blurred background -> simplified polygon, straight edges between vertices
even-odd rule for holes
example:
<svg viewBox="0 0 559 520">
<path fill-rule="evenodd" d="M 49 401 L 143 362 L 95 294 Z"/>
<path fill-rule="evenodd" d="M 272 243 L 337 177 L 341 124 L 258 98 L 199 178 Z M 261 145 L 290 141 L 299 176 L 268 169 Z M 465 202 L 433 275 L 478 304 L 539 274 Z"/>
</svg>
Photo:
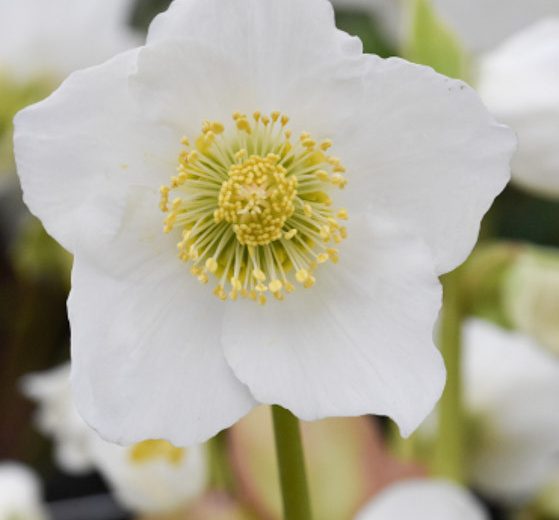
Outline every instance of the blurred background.
<svg viewBox="0 0 559 520">
<path fill-rule="evenodd" d="M 496 201 L 483 222 L 479 246 L 461 270 L 458 294 L 466 322 L 464 344 L 485 345 L 481 369 L 467 351 L 459 382 L 466 410 L 459 419 L 464 439 L 460 477 L 448 473 L 437 464 L 432 419 L 408 442 L 401 441 L 389 422 L 380 418 L 333 419 L 305 426 L 314 503 L 320 503 L 316 520 L 347 520 L 383 487 L 401 478 L 437 474 L 455 479 L 471 489 L 494 519 L 559 519 L 559 338 L 559 2 L 540 0 L 339 0 L 334 3 L 338 27 L 361 38 L 365 51 L 385 57 L 401 56 L 467 82 L 477 88 L 491 111 L 518 132 L 521 147 L 513 165 L 514 180 Z M 174 451 L 172 446 L 154 443 L 129 449 L 125 456 L 91 440 L 70 410 L 65 363 L 69 357 L 69 332 L 66 309 L 71 259 L 44 231 L 23 205 L 13 162 L 11 120 L 19 109 L 48 95 L 73 70 L 99 63 L 120 51 L 141 44 L 151 19 L 168 6 L 169 0 L 72 0 L 0 0 L 0 469 L 0 520 L 10 487 L 3 478 L 30 482 L 30 502 L 36 501 L 55 520 L 148 518 L 277 519 L 280 512 L 269 419 L 266 410 L 259 410 L 202 448 Z M 137 475 L 129 461 L 148 461 L 147 474 Z M 189 488 L 170 493 L 176 479 L 193 481 Z M 494 377 L 500 381 L 496 388 L 481 392 Z M 42 377 L 23 377 L 55 369 Z M 39 511 L 23 518 L 42 518 Z M 166 460 L 172 471 L 159 467 Z"/>
</svg>

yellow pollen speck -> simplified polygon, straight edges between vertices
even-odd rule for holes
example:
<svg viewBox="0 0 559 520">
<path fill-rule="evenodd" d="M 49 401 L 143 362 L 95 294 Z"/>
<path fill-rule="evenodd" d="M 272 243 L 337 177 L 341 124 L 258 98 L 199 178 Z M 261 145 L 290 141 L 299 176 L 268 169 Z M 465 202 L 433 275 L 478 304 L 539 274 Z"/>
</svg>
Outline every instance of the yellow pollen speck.
<svg viewBox="0 0 559 520">
<path fill-rule="evenodd" d="M 214 273 L 217 271 L 218 265 L 215 259 L 213 258 L 208 258 L 205 263 L 206 269 L 212 273 Z"/>
<path fill-rule="evenodd" d="M 276 110 L 267 115 L 255 110 L 250 116 L 236 111 L 229 129 L 219 121 L 206 120 L 202 124 L 200 133 L 195 139 L 181 138 L 184 149 L 180 152 L 176 171 L 170 178 L 169 184 L 160 188 L 159 207 L 165 213 L 163 231 L 177 235 L 177 253 L 180 260 L 188 263 L 191 274 L 205 285 L 211 278 L 217 280 L 212 292 L 221 300 L 249 299 L 264 305 L 271 294 L 279 302 L 295 290 L 295 281 L 307 288 L 314 286 L 318 267 L 329 261 L 336 263 L 339 258 L 338 250 L 325 245 L 333 242 L 338 245 L 348 234 L 340 222 L 348 219 L 348 210 L 332 208 L 331 190 L 346 186 L 345 170 L 340 160 L 325 153 L 334 144 L 328 139 L 317 142 L 308 132 L 302 132 L 292 141 L 292 132 L 287 128 L 289 117 Z"/>
<path fill-rule="evenodd" d="M 266 280 L 266 276 L 264 272 L 259 269 L 254 269 L 252 273 L 253 276 L 257 281 L 262 282 Z"/>
<path fill-rule="evenodd" d="M 290 239 L 294 238 L 297 233 L 297 229 L 294 228 L 284 234 L 284 238 L 287 240 L 292 240 Z"/>
</svg>

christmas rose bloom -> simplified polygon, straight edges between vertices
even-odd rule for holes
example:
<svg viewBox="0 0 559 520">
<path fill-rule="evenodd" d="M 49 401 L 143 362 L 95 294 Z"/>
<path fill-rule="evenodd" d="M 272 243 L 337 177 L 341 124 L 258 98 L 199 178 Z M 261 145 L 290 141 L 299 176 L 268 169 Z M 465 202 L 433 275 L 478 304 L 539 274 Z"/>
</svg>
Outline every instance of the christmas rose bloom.
<svg viewBox="0 0 559 520">
<path fill-rule="evenodd" d="M 34 473 L 27 467 L 17 463 L 12 463 L 4 462 L 0 464 L 0 519 L 5 520 L 46 520 L 48 516 L 43 506 L 42 501 L 39 481 Z"/>
<path fill-rule="evenodd" d="M 495 50 L 484 56 L 480 60 L 478 90 L 492 112 L 512 127 L 518 135 L 519 149 L 512 166 L 514 180 L 518 185 L 542 195 L 555 198 L 559 197 L 559 103 L 559 17 L 542 21 L 515 35 Z M 558 12 L 559 16 L 559 3 L 556 3 Z"/>
<path fill-rule="evenodd" d="M 97 433 L 87 426 L 75 410 L 70 389 L 70 364 L 65 364 L 45 372 L 27 375 L 23 380 L 23 393 L 38 403 L 35 419 L 38 428 L 43 434 L 53 437 L 57 463 L 63 470 L 73 473 L 81 473 L 96 470 L 102 474 L 116 498 L 127 509 L 144 514 L 172 512 L 190 503 L 201 495 L 205 488 L 207 471 L 204 449 L 200 446 L 192 446 L 187 449 L 176 447 L 163 440 L 147 440 L 129 447 L 123 447 L 103 441 Z"/>
<path fill-rule="evenodd" d="M 481 491 L 497 500 L 518 503 L 532 499 L 557 467 L 559 448 L 559 359 L 523 335 L 503 330 L 487 322 L 472 320 L 466 325 L 464 337 L 464 379 L 466 405 L 473 421 L 470 435 L 471 447 L 469 454 L 471 482 Z"/>
<path fill-rule="evenodd" d="M 326 0 L 178 0 L 151 24 L 146 46 L 117 56 L 103 65 L 73 74 L 48 100 L 22 111 L 16 119 L 16 155 L 26 203 L 55 237 L 75 255 L 69 313 L 72 330 L 73 388 L 79 413 L 107 439 L 122 443 L 162 437 L 180 446 L 202 441 L 236 421 L 258 403 L 278 403 L 305 420 L 372 413 L 390 415 L 408 435 L 433 408 L 444 383 L 444 367 L 431 335 L 440 305 L 439 275 L 462 263 L 475 243 L 481 218 L 509 178 L 509 161 L 516 143 L 511 131 L 495 122 L 470 87 L 403 60 L 363 55 L 360 42 L 335 28 L 332 7 Z"/>
<path fill-rule="evenodd" d="M 404 520 L 408 519 L 421 520 L 487 520 L 488 516 L 478 501 L 467 490 L 449 482 L 441 480 L 408 480 L 391 486 L 375 497 L 371 501 L 355 518 L 355 520 Z"/>
</svg>

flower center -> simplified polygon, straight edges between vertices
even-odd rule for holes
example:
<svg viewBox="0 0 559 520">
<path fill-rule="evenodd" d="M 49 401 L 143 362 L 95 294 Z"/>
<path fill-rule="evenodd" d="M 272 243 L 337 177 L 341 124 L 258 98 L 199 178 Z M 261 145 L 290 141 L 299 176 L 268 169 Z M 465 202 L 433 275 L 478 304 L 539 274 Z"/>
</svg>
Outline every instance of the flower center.
<svg viewBox="0 0 559 520">
<path fill-rule="evenodd" d="M 254 155 L 239 164 L 233 164 L 229 170 L 229 177 L 222 185 L 219 196 L 219 207 L 214 216 L 217 223 L 223 220 L 233 225 L 233 230 L 240 244 L 254 247 L 266 245 L 281 238 L 283 228 L 288 218 L 292 216 L 295 210 L 294 201 L 296 194 L 297 179 L 294 175 L 288 176 L 287 170 L 279 163 L 280 157 L 271 153 L 264 158 Z"/>
<path fill-rule="evenodd" d="M 240 113 L 233 114 L 235 127 L 228 132 L 220 122 L 204 122 L 201 133 L 192 147 L 187 137 L 182 140 L 185 150 L 180 154 L 177 175 L 172 177 L 170 185 L 161 187 L 161 210 L 165 213 L 164 232 L 180 229 L 181 237 L 178 246 L 180 259 L 191 264 L 191 272 L 203 283 L 208 283 L 210 275 L 218 279 L 214 292 L 222 300 L 247 297 L 265 304 L 268 292 L 281 301 L 299 283 L 308 289 L 315 284 L 314 273 L 318 265 L 329 260 L 337 262 L 339 252 L 331 245 L 340 243 L 346 236 L 346 229 L 339 222 L 348 218 L 345 210 L 334 210 L 328 193 L 332 187 L 343 188 L 347 182 L 343 175 L 345 170 L 338 159 L 327 154 L 332 144 L 328 139 L 317 144 L 306 131 L 293 141 L 291 131 L 287 129 L 288 117 L 276 111 L 267 116 L 255 111 L 251 119 Z"/>
</svg>

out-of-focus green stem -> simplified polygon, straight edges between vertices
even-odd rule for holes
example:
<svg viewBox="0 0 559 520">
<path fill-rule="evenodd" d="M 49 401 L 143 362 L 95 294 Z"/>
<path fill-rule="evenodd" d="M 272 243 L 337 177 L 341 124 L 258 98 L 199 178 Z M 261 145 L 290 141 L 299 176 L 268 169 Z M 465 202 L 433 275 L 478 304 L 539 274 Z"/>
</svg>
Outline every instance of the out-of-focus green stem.
<svg viewBox="0 0 559 520">
<path fill-rule="evenodd" d="M 235 489 L 235 479 L 231 469 L 230 463 L 227 454 L 227 430 L 219 433 L 207 442 L 207 452 L 209 472 L 209 484 L 212 489 L 223 491 L 230 493 L 234 493 Z"/>
<path fill-rule="evenodd" d="M 443 299 L 443 309 L 441 317 L 439 342 L 446 366 L 447 372 L 447 380 L 445 389 L 439 404 L 438 415 L 438 435 L 435 460 L 435 471 L 437 475 L 459 482 L 463 481 L 464 461 L 464 416 L 462 402 L 461 330 L 464 314 L 461 299 L 461 271 L 459 269 L 443 277 L 444 294 Z"/>
<path fill-rule="evenodd" d="M 274 431 L 284 513 L 284 520 L 312 520 L 302 441 L 298 419 L 287 410 L 274 404 L 272 411 Z"/>
<path fill-rule="evenodd" d="M 408 462 L 413 461 L 416 456 L 416 436 L 412 435 L 407 438 L 403 438 L 396 423 L 392 422 L 390 425 L 389 436 L 389 441 L 391 449 L 395 456 L 399 458 L 401 461 Z"/>
</svg>

